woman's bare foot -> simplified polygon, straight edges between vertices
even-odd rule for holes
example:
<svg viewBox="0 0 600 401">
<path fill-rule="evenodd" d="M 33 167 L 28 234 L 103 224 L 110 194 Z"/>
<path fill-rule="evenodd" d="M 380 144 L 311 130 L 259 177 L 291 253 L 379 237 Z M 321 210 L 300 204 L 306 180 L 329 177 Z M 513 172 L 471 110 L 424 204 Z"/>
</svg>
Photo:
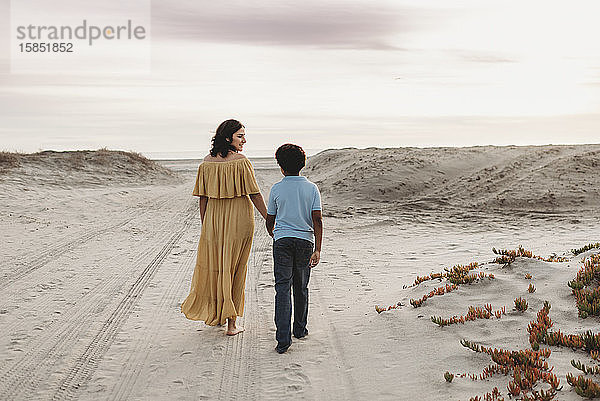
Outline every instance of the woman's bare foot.
<svg viewBox="0 0 600 401">
<path fill-rule="evenodd" d="M 226 335 L 231 336 L 233 336 L 243 332 L 244 328 L 235 326 L 236 320 L 235 318 L 231 318 L 227 320 L 227 328 Z"/>
<path fill-rule="evenodd" d="M 237 327 L 233 329 L 229 329 L 226 331 L 226 335 L 231 336 L 237 335 L 238 334 L 244 332 L 245 329 L 242 327 Z"/>
</svg>

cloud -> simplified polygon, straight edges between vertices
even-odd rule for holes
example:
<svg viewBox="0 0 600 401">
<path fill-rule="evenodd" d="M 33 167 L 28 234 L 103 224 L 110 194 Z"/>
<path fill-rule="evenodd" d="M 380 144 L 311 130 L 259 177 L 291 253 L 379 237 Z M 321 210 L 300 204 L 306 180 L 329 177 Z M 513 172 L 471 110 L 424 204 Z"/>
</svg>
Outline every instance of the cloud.
<svg viewBox="0 0 600 401">
<path fill-rule="evenodd" d="M 517 59 L 504 56 L 505 55 L 490 53 L 492 52 L 470 51 L 456 50 L 452 52 L 454 52 L 459 59 L 470 62 L 483 63 L 512 63 L 517 62 Z"/>
<path fill-rule="evenodd" d="M 154 3 L 152 11 L 153 15 L 153 39 L 170 38 L 204 42 L 285 46 L 309 46 L 326 48 L 391 49 L 398 48 L 391 40 L 392 36 L 412 29 L 408 10 L 394 8 L 371 4 L 367 6 L 349 2 L 311 3 L 291 3 L 273 2 L 271 6 L 262 3 L 259 8 L 246 1 L 209 3 L 180 0 L 176 3 Z"/>
</svg>

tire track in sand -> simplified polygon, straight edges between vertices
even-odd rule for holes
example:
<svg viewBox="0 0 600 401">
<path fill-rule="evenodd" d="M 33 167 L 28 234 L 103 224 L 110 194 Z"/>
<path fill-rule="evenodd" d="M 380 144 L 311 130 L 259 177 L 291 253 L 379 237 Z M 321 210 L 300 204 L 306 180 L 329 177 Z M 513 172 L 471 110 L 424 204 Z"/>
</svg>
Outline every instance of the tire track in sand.
<svg viewBox="0 0 600 401">
<path fill-rule="evenodd" d="M 219 400 L 254 400 L 258 398 L 260 383 L 259 369 L 263 366 L 257 366 L 257 356 L 260 342 L 259 331 L 261 320 L 259 315 L 258 294 L 258 278 L 262 265 L 263 254 L 268 250 L 268 245 L 271 239 L 264 228 L 262 218 L 257 218 L 255 222 L 255 233 L 248 263 L 246 287 L 244 317 L 238 320 L 245 329 L 245 333 L 226 339 L 227 344 L 218 361 L 218 366 L 215 370 L 220 373 L 221 381 L 216 381 L 217 387 L 213 392 Z"/>
<path fill-rule="evenodd" d="M 174 234 L 150 263 L 146 267 L 96 335 L 76 363 L 69 371 L 52 398 L 54 400 L 76 399 L 78 389 L 88 381 L 106 352 L 112 343 L 116 335 L 129 316 L 130 312 L 156 272 L 175 245 L 192 224 L 196 210 L 196 206 L 193 202 L 188 208 L 181 228 Z"/>
<path fill-rule="evenodd" d="M 348 364 L 340 334 L 336 331 L 335 324 L 330 323 L 335 321 L 330 311 L 326 306 L 329 303 L 324 299 L 322 290 L 321 276 L 316 274 L 311 277 L 311 285 L 314 291 L 311 291 L 311 297 L 316 298 L 318 307 L 313 313 L 313 316 L 320 320 L 319 324 L 327 328 L 328 337 L 327 341 L 331 344 L 327 349 L 332 351 L 333 360 L 336 361 L 337 368 L 331 370 L 332 376 L 339 376 L 335 379 L 343 385 L 338 387 L 342 389 L 343 395 L 340 399 L 360 399 L 364 397 L 357 392 L 357 388 L 351 373 L 348 368 Z"/>
<path fill-rule="evenodd" d="M 13 283 L 44 266 L 62 255 L 79 247 L 91 240 L 104 234 L 112 232 L 117 229 L 124 226 L 140 215 L 125 218 L 117 223 L 101 229 L 88 231 L 84 234 L 58 244 L 49 246 L 40 252 L 34 255 L 25 255 L 21 257 L 17 257 L 14 268 L 4 274 L 0 279 L 0 291 Z M 170 201 L 170 196 L 163 194 L 141 205 L 142 210 L 141 215 L 149 214 L 153 209 L 160 209 Z M 136 208 L 130 207 L 124 210 L 126 211 Z M 152 210 L 149 206 L 155 206 Z M 158 199 L 165 198 L 161 200 Z"/>
<path fill-rule="evenodd" d="M 162 294 L 159 304 L 155 309 L 151 319 L 145 323 L 143 331 L 146 335 L 137 339 L 136 343 L 126 358 L 118 377 L 117 382 L 106 399 L 113 400 L 121 400 L 136 399 L 136 385 L 150 354 L 150 348 L 155 344 L 155 340 L 162 327 L 164 326 L 171 311 L 173 301 L 180 302 L 176 297 L 180 294 L 183 287 L 188 287 L 189 283 L 185 278 L 188 274 L 196 259 L 196 253 L 190 250 L 182 262 L 178 264 L 178 268 L 173 271 L 173 275 L 169 277 L 169 284 Z"/>
<path fill-rule="evenodd" d="M 122 220 L 118 223 L 99 230 L 94 230 L 58 245 L 52 246 L 37 254 L 26 259 L 18 261 L 15 268 L 9 273 L 4 275 L 3 279 L 0 283 L 0 290 L 1 290 L 38 269 L 39 269 L 64 254 L 103 234 L 111 232 L 119 228 L 124 226 L 131 221 L 133 217 Z"/>
<path fill-rule="evenodd" d="M 52 285 L 59 285 L 68 279 L 68 285 L 60 295 L 64 299 L 69 301 L 64 305 L 58 307 L 62 310 L 60 315 L 55 314 L 56 308 L 53 302 L 48 302 L 48 294 L 46 290 L 52 291 L 52 287 L 48 288 L 45 282 L 12 282 L 17 288 L 10 287 L 4 291 L 9 293 L 8 297 L 0 300 L 0 313 L 7 313 L 17 305 L 30 311 L 34 311 L 38 316 L 43 316 L 43 320 L 38 322 L 34 332 L 30 331 L 28 337 L 35 337 L 35 334 L 42 335 L 38 330 L 49 330 L 58 322 L 64 323 L 64 316 L 70 316 L 71 311 L 81 307 L 80 301 L 85 305 L 90 305 L 87 298 L 97 292 L 103 293 L 112 289 L 114 284 L 119 280 L 124 281 L 124 276 L 112 274 L 97 285 L 93 285 L 88 276 L 82 274 L 66 273 L 66 275 L 54 275 Z M 158 252 L 159 246 L 168 239 L 168 235 L 163 234 L 154 239 L 155 243 L 134 254 L 133 260 L 142 260 L 149 255 Z M 23 322 L 19 319 L 13 319 L 7 323 L 5 318 L 0 327 L 0 336 L 7 336 L 23 327 Z M 112 265 L 122 263 L 122 254 L 115 253 L 108 258 L 103 260 L 103 264 Z M 23 298 L 24 291 L 31 288 L 37 288 L 41 286 L 41 295 L 32 299 L 27 295 Z M 137 220 L 146 215 L 142 213 L 129 220 Z M 89 291 L 81 296 L 80 289 L 84 287 Z M 160 202 L 159 208 L 170 201 Z M 47 263 L 54 262 L 54 260 L 48 260 Z M 112 232 L 105 232 L 106 236 Z M 85 246 L 82 242 L 79 247 Z"/>
<path fill-rule="evenodd" d="M 8 369 L 2 368 L 3 373 L 0 377 L 0 399 L 23 399 L 25 394 L 31 394 L 42 389 L 57 387 L 53 378 L 64 373 L 51 374 L 57 362 L 70 354 L 69 348 L 75 346 L 94 325 L 90 318 L 102 315 L 106 315 L 103 311 L 109 303 L 106 298 L 119 293 L 119 288 L 113 288 L 108 285 L 124 278 L 120 276 L 115 276 L 98 286 L 99 290 L 86 294 L 85 303 L 79 308 L 72 307 L 74 312 L 66 315 L 64 320 L 53 322 L 52 326 L 62 323 L 55 330 L 48 332 L 48 326 L 45 332 L 40 334 L 35 342 L 30 344 L 24 355 Z M 124 322 L 127 317 L 123 312 L 130 309 L 147 284 L 150 277 L 156 270 L 164 257 L 184 231 L 188 222 L 195 216 L 196 208 L 194 202 L 188 202 L 185 210 L 178 214 L 183 215 L 184 225 L 162 248 L 152 262 L 146 266 L 127 294 L 110 316 L 94 339 L 111 339 L 111 328 Z M 64 399 L 73 398 L 74 391 L 85 382 L 85 377 L 93 372 L 93 364 L 99 360 L 98 353 L 94 353 L 95 360 L 86 359 L 86 352 L 76 360 L 74 367 L 70 370 L 67 377 L 62 383 L 67 385 L 64 390 L 59 389 L 57 398 Z M 109 347 L 110 341 L 93 342 L 86 350 L 97 349 L 99 345 Z M 77 383 L 72 380 L 80 379 Z"/>
</svg>

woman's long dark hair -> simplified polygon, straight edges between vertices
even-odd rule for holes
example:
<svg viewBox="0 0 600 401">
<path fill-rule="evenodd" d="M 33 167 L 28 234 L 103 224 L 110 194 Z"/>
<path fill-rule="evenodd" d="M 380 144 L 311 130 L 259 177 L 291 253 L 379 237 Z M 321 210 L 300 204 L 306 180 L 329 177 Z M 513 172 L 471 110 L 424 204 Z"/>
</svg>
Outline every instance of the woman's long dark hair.
<svg viewBox="0 0 600 401">
<path fill-rule="evenodd" d="M 239 121 L 233 119 L 229 119 L 221 123 L 217 129 L 215 134 L 212 139 L 212 147 L 210 151 L 210 156 L 216 157 L 219 153 L 223 158 L 227 157 L 230 150 L 237 151 L 231 144 L 232 139 L 235 132 L 244 127 Z"/>
</svg>

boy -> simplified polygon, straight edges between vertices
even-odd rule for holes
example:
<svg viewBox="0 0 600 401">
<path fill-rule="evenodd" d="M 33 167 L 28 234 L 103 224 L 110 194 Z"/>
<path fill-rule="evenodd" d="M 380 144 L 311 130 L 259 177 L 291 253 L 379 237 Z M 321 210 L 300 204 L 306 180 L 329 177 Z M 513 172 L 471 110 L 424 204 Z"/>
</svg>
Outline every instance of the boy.
<svg viewBox="0 0 600 401">
<path fill-rule="evenodd" d="M 322 239 L 322 219 L 320 194 L 316 185 L 298 173 L 305 166 L 306 156 L 302 148 L 298 145 L 284 144 L 276 150 L 276 158 L 284 178 L 271 188 L 268 205 L 266 224 L 267 231 L 274 239 L 273 248 L 275 287 L 275 317 L 277 345 L 276 349 L 279 354 L 286 352 L 292 341 L 292 330 L 295 338 L 301 338 L 307 335 L 308 293 L 308 284 L 311 268 L 319 264 Z M 293 285 L 294 315 L 293 331 L 290 326 L 292 309 L 291 300 L 291 289 Z"/>
</svg>

